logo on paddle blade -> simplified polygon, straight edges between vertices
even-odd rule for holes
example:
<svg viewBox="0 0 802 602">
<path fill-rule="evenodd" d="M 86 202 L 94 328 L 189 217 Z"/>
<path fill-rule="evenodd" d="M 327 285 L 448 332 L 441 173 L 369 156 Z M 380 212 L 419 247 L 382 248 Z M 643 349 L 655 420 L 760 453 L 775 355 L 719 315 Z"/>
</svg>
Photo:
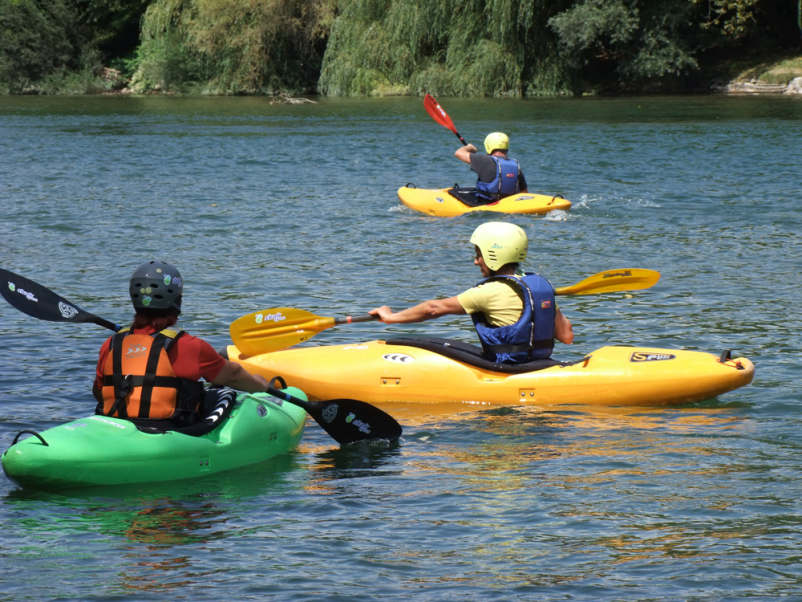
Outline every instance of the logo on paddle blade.
<svg viewBox="0 0 802 602">
<path fill-rule="evenodd" d="M 350 413 L 345 420 L 347 423 L 352 424 L 357 427 L 359 431 L 366 434 L 370 434 L 370 425 L 361 421 L 357 419 L 353 413 Z"/>
<path fill-rule="evenodd" d="M 262 314 L 258 314 L 255 316 L 255 320 L 256 324 L 261 324 L 263 320 L 263 316 Z"/>
<path fill-rule="evenodd" d="M 58 302 L 58 308 L 60 312 L 63 317 L 68 319 L 72 318 L 78 314 L 78 311 L 74 307 L 62 302 Z"/>
<path fill-rule="evenodd" d="M 338 411 L 338 404 L 333 404 L 328 406 L 323 410 L 322 415 L 323 419 L 328 423 L 330 423 L 336 418 Z"/>
<path fill-rule="evenodd" d="M 414 362 L 414 357 L 404 354 L 398 353 L 393 354 L 386 354 L 382 356 L 384 360 L 395 363 L 406 364 Z"/>
<path fill-rule="evenodd" d="M 626 271 L 620 272 L 610 272 L 604 273 L 603 277 L 604 279 L 616 277 L 623 277 L 632 276 L 631 271 L 627 270 Z"/>
<path fill-rule="evenodd" d="M 676 356 L 672 354 L 664 354 L 641 352 L 634 352 L 630 358 L 630 362 L 634 362 L 639 363 L 639 362 L 658 361 L 675 359 Z"/>
<path fill-rule="evenodd" d="M 34 302 L 38 302 L 38 300 L 34 294 L 24 290 L 25 289 L 19 288 L 15 291 L 17 292 L 25 297 L 30 301 Z M 14 286 L 10 283 L 10 287 L 13 292 L 15 289 L 11 287 Z"/>
<path fill-rule="evenodd" d="M 9 281 L 8 283 L 8 287 L 13 293 L 16 289 L 15 284 Z"/>
</svg>

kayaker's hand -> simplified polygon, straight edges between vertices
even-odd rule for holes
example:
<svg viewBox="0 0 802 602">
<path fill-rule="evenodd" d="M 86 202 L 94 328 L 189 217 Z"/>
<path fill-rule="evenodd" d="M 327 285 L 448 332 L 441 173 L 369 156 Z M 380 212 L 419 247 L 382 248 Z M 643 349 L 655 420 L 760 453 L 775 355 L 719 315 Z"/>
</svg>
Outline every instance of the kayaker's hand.
<svg viewBox="0 0 802 602">
<path fill-rule="evenodd" d="M 253 374 L 252 376 L 258 383 L 264 387 L 264 391 L 266 392 L 270 385 L 269 386 L 269 381 L 262 376 L 257 374 Z"/>
<path fill-rule="evenodd" d="M 381 322 L 388 323 L 392 323 L 393 311 L 387 306 L 386 305 L 376 308 L 368 312 L 371 315 L 378 315 Z"/>
<path fill-rule="evenodd" d="M 473 153 L 475 153 L 479 150 L 472 144 L 468 144 L 465 148 L 468 152 Z"/>
</svg>

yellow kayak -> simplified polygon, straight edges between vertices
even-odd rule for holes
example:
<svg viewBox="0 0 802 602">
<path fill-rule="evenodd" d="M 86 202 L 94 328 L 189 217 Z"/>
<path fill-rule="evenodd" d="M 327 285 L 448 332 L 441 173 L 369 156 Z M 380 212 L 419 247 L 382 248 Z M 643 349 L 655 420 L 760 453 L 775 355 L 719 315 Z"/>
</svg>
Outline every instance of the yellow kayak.
<svg viewBox="0 0 802 602">
<path fill-rule="evenodd" d="M 550 359 L 515 367 L 494 364 L 483 359 L 480 348 L 464 343 L 442 339 L 418 337 L 333 346 L 301 347 L 249 357 L 244 355 L 233 345 L 227 348 L 228 358 L 267 378 L 282 376 L 289 384 L 305 391 L 310 399 L 326 400 L 352 397 L 372 404 L 392 402 L 430 403 L 476 403 L 498 405 L 530 404 L 539 405 L 659 406 L 686 404 L 709 399 L 751 383 L 755 366 L 746 358 L 731 359 L 728 351 L 719 356 L 703 352 L 638 347 L 610 346 L 599 348 L 577 362 L 559 362 Z M 519 370 L 538 368 L 527 373 Z"/>
<path fill-rule="evenodd" d="M 467 205 L 450 194 L 448 189 L 417 189 L 408 185 L 397 190 L 399 198 L 404 205 L 410 208 L 433 216 L 444 217 L 450 217 L 462 215 L 469 212 L 482 211 L 516 214 L 543 214 L 556 210 L 569 210 L 572 203 L 559 195 L 551 196 L 527 193 L 521 193 L 507 197 L 495 203 L 476 206 Z"/>
</svg>

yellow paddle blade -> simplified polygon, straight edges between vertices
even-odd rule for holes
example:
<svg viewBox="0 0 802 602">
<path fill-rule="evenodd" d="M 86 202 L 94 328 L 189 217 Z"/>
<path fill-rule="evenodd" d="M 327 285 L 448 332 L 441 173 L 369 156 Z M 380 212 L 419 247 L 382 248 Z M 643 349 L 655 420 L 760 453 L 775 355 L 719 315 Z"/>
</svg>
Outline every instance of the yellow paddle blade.
<svg viewBox="0 0 802 602">
<path fill-rule="evenodd" d="M 271 308 L 243 316 L 232 323 L 230 327 L 231 339 L 241 353 L 250 356 L 276 351 L 298 344 L 335 325 L 335 319 L 320 317 L 306 311 L 292 308 Z"/>
<path fill-rule="evenodd" d="M 610 270 L 593 275 L 572 286 L 556 288 L 555 295 L 571 295 L 594 294 L 630 290 L 637 290 L 651 287 L 658 282 L 660 275 L 658 271 L 643 269 L 620 269 L 616 270 Z"/>
</svg>

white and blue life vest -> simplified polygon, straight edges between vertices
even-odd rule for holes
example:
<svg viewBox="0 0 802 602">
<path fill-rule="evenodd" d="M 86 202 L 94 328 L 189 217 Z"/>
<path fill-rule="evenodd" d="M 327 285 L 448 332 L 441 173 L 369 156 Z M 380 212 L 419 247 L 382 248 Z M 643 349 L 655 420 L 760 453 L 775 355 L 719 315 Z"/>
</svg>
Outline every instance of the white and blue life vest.
<svg viewBox="0 0 802 602">
<path fill-rule="evenodd" d="M 476 186 L 476 196 L 488 200 L 496 201 L 519 192 L 519 180 L 520 166 L 516 160 L 504 157 L 490 156 L 496 162 L 496 177 L 491 183 L 485 183 L 478 180 Z"/>
<path fill-rule="evenodd" d="M 518 321 L 510 325 L 495 327 L 489 325 L 483 313 L 477 312 L 471 315 L 487 359 L 494 362 L 518 364 L 547 358 L 552 354 L 554 345 L 556 307 L 554 289 L 549 281 L 535 273 L 528 273 L 521 277 L 503 275 L 491 276 L 478 284 L 484 284 L 491 281 L 505 279 L 523 290 L 523 310 Z"/>
</svg>

